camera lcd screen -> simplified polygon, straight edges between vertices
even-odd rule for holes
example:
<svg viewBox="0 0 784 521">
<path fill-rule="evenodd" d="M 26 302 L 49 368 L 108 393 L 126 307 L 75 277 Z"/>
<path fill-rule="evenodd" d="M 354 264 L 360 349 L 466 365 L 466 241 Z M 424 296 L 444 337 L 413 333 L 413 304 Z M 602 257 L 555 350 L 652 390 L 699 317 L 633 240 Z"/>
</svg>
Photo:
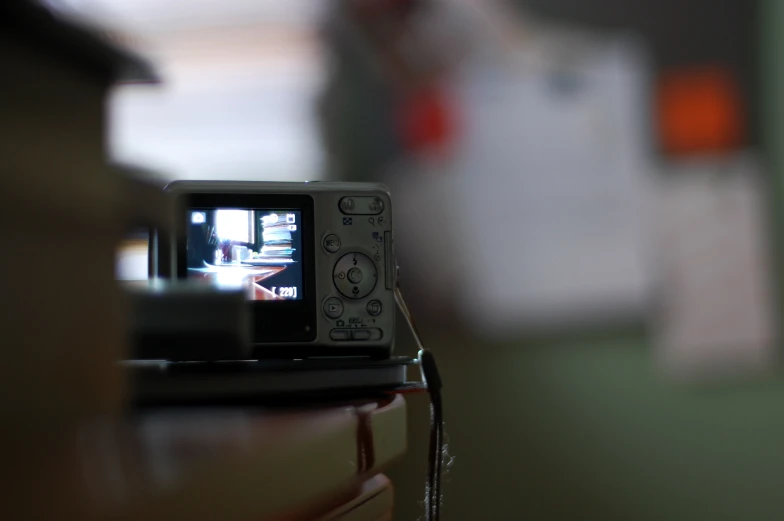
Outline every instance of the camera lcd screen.
<svg viewBox="0 0 784 521">
<path fill-rule="evenodd" d="M 223 287 L 243 287 L 249 300 L 264 301 L 303 300 L 302 226 L 305 225 L 301 210 L 291 210 L 226 208 L 192 208 L 188 211 L 187 258 L 187 277 Z"/>
</svg>

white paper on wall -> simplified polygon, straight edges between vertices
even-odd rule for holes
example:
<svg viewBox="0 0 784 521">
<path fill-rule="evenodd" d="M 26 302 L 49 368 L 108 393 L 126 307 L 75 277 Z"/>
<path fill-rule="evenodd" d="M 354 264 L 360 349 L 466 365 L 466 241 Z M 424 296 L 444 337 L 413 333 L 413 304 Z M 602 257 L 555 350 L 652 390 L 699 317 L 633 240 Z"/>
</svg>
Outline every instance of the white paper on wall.
<svg viewBox="0 0 784 521">
<path fill-rule="evenodd" d="M 453 198 L 448 220 L 454 228 L 452 235 L 460 238 L 452 251 L 459 259 L 463 275 L 456 284 L 463 315 L 478 331 L 490 336 L 514 334 L 523 329 L 558 328 L 643 318 L 649 302 L 650 274 L 646 261 L 647 230 L 645 220 L 648 205 L 650 165 L 647 75 L 642 52 L 627 40 L 580 42 L 579 46 L 572 48 L 565 61 L 547 45 L 521 52 L 516 66 L 471 70 L 460 90 L 466 130 L 459 163 L 450 182 Z"/>
<path fill-rule="evenodd" d="M 746 154 L 723 160 L 692 160 L 669 165 L 660 180 L 659 225 L 660 305 L 655 330 L 657 353 L 668 369 L 678 373 L 696 374 L 733 373 L 764 368 L 774 357 L 775 330 L 769 232 L 766 219 L 764 182 L 753 154 Z"/>
</svg>

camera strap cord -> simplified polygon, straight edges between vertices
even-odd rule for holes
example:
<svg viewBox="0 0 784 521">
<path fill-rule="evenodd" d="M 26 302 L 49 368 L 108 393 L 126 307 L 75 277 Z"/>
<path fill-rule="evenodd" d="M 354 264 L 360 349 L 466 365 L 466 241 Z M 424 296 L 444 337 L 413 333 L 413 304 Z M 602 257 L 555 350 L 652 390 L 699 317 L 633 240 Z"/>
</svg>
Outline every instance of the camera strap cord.
<svg viewBox="0 0 784 521">
<path fill-rule="evenodd" d="M 424 348 L 422 341 L 411 314 L 402 295 L 399 283 L 395 288 L 395 300 L 398 307 L 405 318 L 418 347 L 418 358 L 423 381 L 427 387 L 430 400 L 430 411 L 431 417 L 430 428 L 428 474 L 426 484 L 425 503 L 425 521 L 440 521 L 441 493 L 441 479 L 443 432 L 443 421 L 442 398 L 441 394 L 442 384 L 434 356 L 430 350 Z"/>
</svg>

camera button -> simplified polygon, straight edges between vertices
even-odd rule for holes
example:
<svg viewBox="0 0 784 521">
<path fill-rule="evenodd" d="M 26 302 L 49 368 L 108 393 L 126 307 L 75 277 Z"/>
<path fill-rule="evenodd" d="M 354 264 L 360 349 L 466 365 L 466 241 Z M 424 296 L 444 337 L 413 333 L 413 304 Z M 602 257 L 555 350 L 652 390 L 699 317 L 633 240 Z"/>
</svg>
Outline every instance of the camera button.
<svg viewBox="0 0 784 521">
<path fill-rule="evenodd" d="M 347 276 L 348 280 L 353 284 L 357 284 L 361 282 L 363 278 L 363 275 L 361 269 L 354 267 L 349 270 Z"/>
<path fill-rule="evenodd" d="M 355 208 L 355 203 L 353 198 L 345 197 L 340 200 L 340 206 L 341 210 L 345 213 L 352 213 Z"/>
<path fill-rule="evenodd" d="M 334 329 L 330 331 L 330 340 L 340 341 L 351 340 L 351 331 L 346 329 Z"/>
<path fill-rule="evenodd" d="M 381 302 L 377 300 L 372 300 L 367 305 L 367 312 L 372 316 L 378 316 L 382 310 L 382 306 Z"/>
<path fill-rule="evenodd" d="M 371 337 L 371 331 L 367 329 L 358 329 L 360 330 L 355 330 L 351 331 L 353 340 L 369 340 Z"/>
<path fill-rule="evenodd" d="M 324 302 L 323 309 L 324 314 L 331 319 L 336 319 L 340 317 L 343 313 L 344 309 L 342 301 L 339 299 L 334 297 L 328 299 Z"/>
<path fill-rule="evenodd" d="M 334 234 L 330 234 L 325 237 L 323 241 L 323 246 L 326 251 L 330 253 L 334 253 L 338 251 L 341 247 L 341 242 L 339 237 Z"/>
<path fill-rule="evenodd" d="M 375 198 L 369 203 L 368 208 L 370 212 L 376 214 L 381 213 L 384 209 L 384 204 L 382 200 L 378 198 Z"/>
<path fill-rule="evenodd" d="M 385 203 L 381 198 L 373 196 L 351 196 L 342 198 L 339 203 L 339 207 L 342 213 L 348 215 L 365 215 L 372 216 L 381 214 L 385 208 Z M 383 216 L 380 216 L 377 221 L 379 226 L 382 226 L 385 220 Z M 374 226 L 377 226 L 375 217 L 370 223 Z"/>
<path fill-rule="evenodd" d="M 352 336 L 353 340 L 362 340 L 377 341 L 382 339 L 383 333 L 381 329 L 375 328 L 369 328 L 367 329 L 362 329 L 352 330 Z"/>
</svg>

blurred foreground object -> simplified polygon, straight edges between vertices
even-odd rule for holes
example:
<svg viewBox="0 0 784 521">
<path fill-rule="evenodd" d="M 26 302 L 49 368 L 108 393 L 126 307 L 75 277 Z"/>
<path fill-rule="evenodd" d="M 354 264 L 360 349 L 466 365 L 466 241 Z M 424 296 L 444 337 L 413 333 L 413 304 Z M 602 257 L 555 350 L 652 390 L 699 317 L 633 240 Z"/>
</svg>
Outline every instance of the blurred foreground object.
<svg viewBox="0 0 784 521">
<path fill-rule="evenodd" d="M 127 287 L 129 306 L 129 335 L 132 340 L 126 357 L 130 359 L 183 360 L 245 360 L 251 357 L 251 340 L 252 322 L 243 289 L 221 289 L 195 283 L 175 283 L 162 279 L 154 279 L 143 285 L 138 284 Z"/>
<path fill-rule="evenodd" d="M 124 305 L 114 278 L 114 251 L 123 233 L 135 223 L 142 207 L 152 216 L 154 203 L 146 195 L 153 193 L 107 165 L 105 100 L 108 89 L 117 80 L 151 82 L 156 78 L 144 61 L 99 39 L 93 33 L 32 2 L 14 1 L 0 4 L 0 59 L 4 68 L 4 93 L 0 102 L 0 168 L 2 172 L 2 211 L 5 217 L 7 247 L 1 262 L 5 306 L 0 325 L 5 350 L 0 377 L 0 411 L 14 428 L 30 423 L 53 427 L 91 414 L 116 412 L 123 402 L 124 387 L 117 361 L 125 349 Z"/>
</svg>

